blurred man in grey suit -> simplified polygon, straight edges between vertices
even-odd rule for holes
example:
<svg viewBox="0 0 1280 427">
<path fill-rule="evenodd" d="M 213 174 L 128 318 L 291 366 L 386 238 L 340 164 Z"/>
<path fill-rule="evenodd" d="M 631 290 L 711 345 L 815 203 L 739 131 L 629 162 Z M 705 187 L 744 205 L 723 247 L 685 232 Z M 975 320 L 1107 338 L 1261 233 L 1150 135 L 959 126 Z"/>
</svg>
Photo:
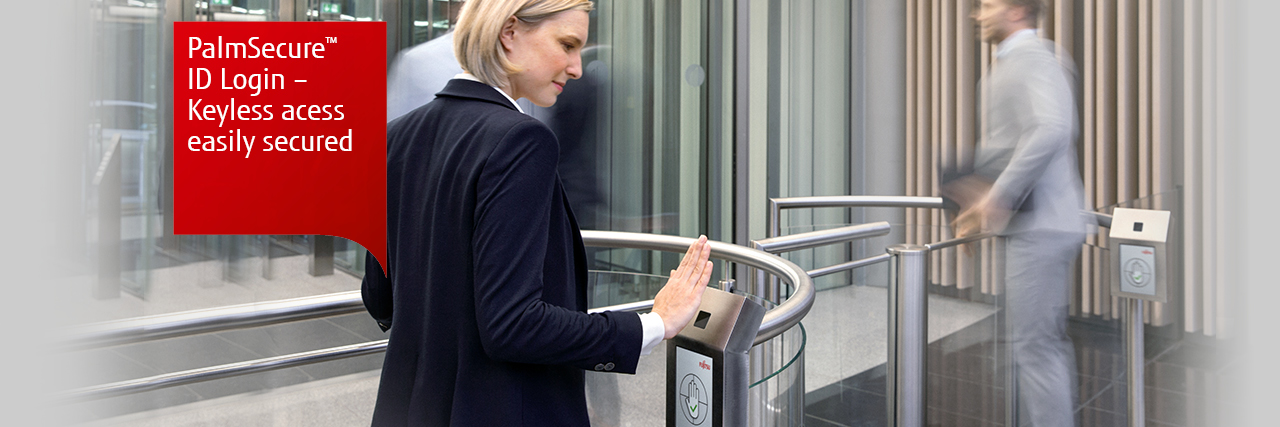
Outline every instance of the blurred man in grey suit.
<svg viewBox="0 0 1280 427">
<path fill-rule="evenodd" d="M 986 230 L 1006 236 L 1006 314 L 1017 388 L 1019 425 L 1074 426 L 1075 361 L 1073 347 L 1066 333 L 1070 269 L 1084 239 L 1085 225 L 1080 214 L 1084 206 L 1074 143 L 1077 131 L 1072 85 L 1073 73 L 1070 62 L 1057 57 L 1053 44 L 1039 37 L 1036 28 L 1042 6 L 1038 0 L 981 0 L 973 16 L 985 41 L 998 44 L 994 69 L 981 85 L 989 103 L 983 108 L 988 125 L 973 164 L 974 174 L 990 186 L 968 185 L 968 202 L 955 220 L 956 234 L 963 236 Z"/>
</svg>

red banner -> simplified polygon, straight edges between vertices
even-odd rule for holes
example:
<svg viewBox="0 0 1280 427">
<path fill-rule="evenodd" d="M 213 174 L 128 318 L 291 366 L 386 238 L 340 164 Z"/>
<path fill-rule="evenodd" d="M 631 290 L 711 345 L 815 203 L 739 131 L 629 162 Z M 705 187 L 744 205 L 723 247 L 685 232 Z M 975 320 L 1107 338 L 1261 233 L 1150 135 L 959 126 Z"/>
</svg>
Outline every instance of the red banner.
<svg viewBox="0 0 1280 427">
<path fill-rule="evenodd" d="M 349 238 L 371 251 L 386 267 L 386 73 L 385 22 L 178 22 L 174 24 L 174 230 L 176 234 L 320 234 Z"/>
</svg>

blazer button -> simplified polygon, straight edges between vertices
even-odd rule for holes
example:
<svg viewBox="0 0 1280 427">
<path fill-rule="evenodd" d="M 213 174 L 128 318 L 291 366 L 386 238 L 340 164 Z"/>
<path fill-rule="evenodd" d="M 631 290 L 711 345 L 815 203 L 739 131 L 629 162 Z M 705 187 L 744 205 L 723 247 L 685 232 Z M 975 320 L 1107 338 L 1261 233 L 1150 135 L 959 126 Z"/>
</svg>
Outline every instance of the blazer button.
<svg viewBox="0 0 1280 427">
<path fill-rule="evenodd" d="M 615 364 L 611 362 L 604 364 L 604 369 L 607 371 L 611 371 L 615 368 Z"/>
<path fill-rule="evenodd" d="M 605 370 L 605 365 L 603 364 L 598 364 L 593 368 L 597 371 L 601 371 Z"/>
</svg>

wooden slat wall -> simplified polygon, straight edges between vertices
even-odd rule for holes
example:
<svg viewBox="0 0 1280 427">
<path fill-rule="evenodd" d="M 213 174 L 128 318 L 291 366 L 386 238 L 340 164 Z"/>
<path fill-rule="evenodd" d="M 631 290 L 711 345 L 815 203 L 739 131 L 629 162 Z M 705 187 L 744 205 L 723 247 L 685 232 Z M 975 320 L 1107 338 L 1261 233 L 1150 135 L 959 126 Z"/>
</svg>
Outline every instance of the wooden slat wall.
<svg viewBox="0 0 1280 427">
<path fill-rule="evenodd" d="M 1159 304 L 1148 305 L 1148 321 L 1158 326 L 1180 321 L 1187 331 L 1214 335 L 1221 330 L 1226 293 L 1218 235 L 1227 226 L 1216 195 L 1224 190 L 1222 87 L 1224 76 L 1222 69 L 1222 0 L 1047 0 L 1042 18 L 1041 36 L 1057 41 L 1061 55 L 1076 64 L 1080 112 L 1079 151 L 1086 207 L 1097 208 L 1143 199 L 1151 203 L 1140 207 L 1173 210 L 1183 249 L 1181 311 Z M 911 0 L 907 7 L 907 93 L 907 185 L 908 195 L 937 196 L 938 178 L 934 173 L 944 167 L 970 161 L 986 125 L 978 113 L 986 99 L 975 87 L 993 67 L 995 46 L 975 39 L 971 1 Z M 1110 318 L 1120 316 L 1120 303 L 1109 291 L 1109 255 L 1106 235 L 1090 235 L 1082 250 L 1076 287 L 1072 291 L 1071 315 Z M 983 242 L 971 258 L 960 251 L 945 251 L 934 258 L 932 279 L 936 284 L 998 295 L 1003 289 L 1000 260 L 1001 241 Z M 908 242 L 925 243 L 951 237 L 943 216 L 923 209 L 908 213 Z M 1182 20 L 1175 21 L 1175 7 L 1181 7 Z"/>
</svg>

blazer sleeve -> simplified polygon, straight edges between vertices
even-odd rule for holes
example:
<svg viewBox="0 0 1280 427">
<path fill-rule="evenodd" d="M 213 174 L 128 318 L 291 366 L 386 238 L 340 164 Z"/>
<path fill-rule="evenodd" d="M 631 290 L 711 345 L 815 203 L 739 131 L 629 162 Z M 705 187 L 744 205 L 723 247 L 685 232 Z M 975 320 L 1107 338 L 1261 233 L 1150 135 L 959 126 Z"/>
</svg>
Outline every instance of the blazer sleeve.
<svg viewBox="0 0 1280 427">
<path fill-rule="evenodd" d="M 488 157 L 479 176 L 473 245 L 476 312 L 482 346 L 490 357 L 511 362 L 576 366 L 583 369 L 591 369 L 601 363 L 613 363 L 614 372 L 634 373 L 638 361 L 643 331 L 639 316 L 633 313 L 588 314 L 547 303 L 540 298 L 545 288 L 576 286 L 572 283 L 543 283 L 543 271 L 546 260 L 558 154 L 557 142 L 548 128 L 531 119 L 514 125 Z"/>
<path fill-rule="evenodd" d="M 1010 71 L 1017 73 L 1012 93 L 1024 94 L 1018 98 L 1022 101 L 1014 109 L 1021 132 L 1008 164 L 993 184 L 992 191 L 994 198 L 1005 208 L 1016 209 L 1029 194 L 1054 158 L 1071 147 L 1074 113 L 1073 97 L 1065 73 L 1060 64 L 1048 53 L 1038 58 Z"/>
<path fill-rule="evenodd" d="M 367 310 L 384 332 L 392 326 L 393 301 L 393 287 L 390 280 L 384 275 L 381 267 L 377 260 L 371 253 L 366 253 L 365 274 L 362 281 L 361 294 L 363 302 Z"/>
</svg>

